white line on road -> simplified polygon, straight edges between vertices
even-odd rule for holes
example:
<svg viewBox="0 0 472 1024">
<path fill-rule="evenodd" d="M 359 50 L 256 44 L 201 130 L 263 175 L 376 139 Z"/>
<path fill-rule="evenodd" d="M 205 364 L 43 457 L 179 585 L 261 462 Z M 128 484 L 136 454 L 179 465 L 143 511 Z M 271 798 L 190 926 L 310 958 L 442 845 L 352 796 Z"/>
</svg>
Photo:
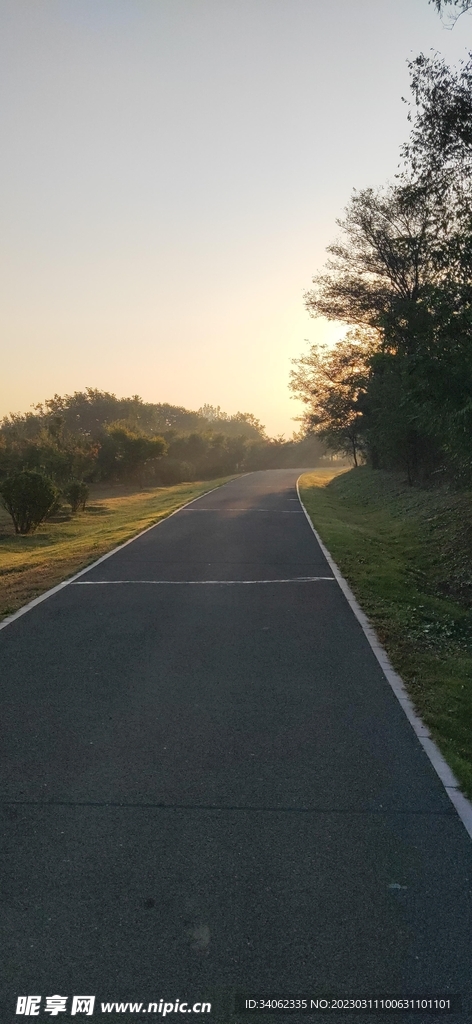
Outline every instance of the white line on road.
<svg viewBox="0 0 472 1024">
<path fill-rule="evenodd" d="M 229 511 L 246 512 L 261 512 L 275 514 L 292 514 L 303 515 L 303 511 L 299 510 L 262 509 L 256 508 L 245 508 L 223 507 L 217 508 L 190 508 L 182 509 L 182 511 L 189 512 L 225 512 Z"/>
<path fill-rule="evenodd" d="M 196 580 L 192 581 L 184 580 L 180 581 L 158 580 L 79 580 L 69 584 L 75 586 L 82 586 L 136 584 L 169 585 L 237 585 L 270 584 L 299 583 L 325 581 L 335 581 L 335 577 L 325 577 L 315 576 L 313 577 L 301 577 L 285 579 L 239 580 Z"/>
<path fill-rule="evenodd" d="M 217 485 L 174 510 L 146 528 L 101 556 L 92 563 L 32 600 L 0 622 L 0 631 L 28 612 L 75 582 L 78 578 L 94 569 L 97 565 L 110 558 L 115 554 L 122 551 L 125 547 L 133 543 L 145 534 L 155 529 L 169 519 L 185 510 L 190 505 L 218 489 L 222 485 Z M 250 474 L 241 474 L 245 476 Z"/>
</svg>

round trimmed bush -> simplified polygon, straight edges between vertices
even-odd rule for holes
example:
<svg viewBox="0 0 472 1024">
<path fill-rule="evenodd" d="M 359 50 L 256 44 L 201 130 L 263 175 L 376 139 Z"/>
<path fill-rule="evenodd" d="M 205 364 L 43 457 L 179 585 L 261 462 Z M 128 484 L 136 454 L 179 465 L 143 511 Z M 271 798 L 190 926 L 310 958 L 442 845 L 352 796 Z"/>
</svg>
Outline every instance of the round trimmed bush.
<svg viewBox="0 0 472 1024">
<path fill-rule="evenodd" d="M 73 480 L 64 488 L 63 492 L 64 496 L 69 503 L 74 514 L 77 513 L 80 507 L 84 512 L 87 499 L 89 495 L 89 489 L 87 485 L 84 481 Z"/>
<path fill-rule="evenodd" d="M 23 471 L 6 478 L 0 485 L 0 498 L 3 506 L 11 516 L 17 534 L 27 534 L 34 531 L 58 505 L 59 493 L 53 482 L 42 474 L 34 471 Z"/>
</svg>

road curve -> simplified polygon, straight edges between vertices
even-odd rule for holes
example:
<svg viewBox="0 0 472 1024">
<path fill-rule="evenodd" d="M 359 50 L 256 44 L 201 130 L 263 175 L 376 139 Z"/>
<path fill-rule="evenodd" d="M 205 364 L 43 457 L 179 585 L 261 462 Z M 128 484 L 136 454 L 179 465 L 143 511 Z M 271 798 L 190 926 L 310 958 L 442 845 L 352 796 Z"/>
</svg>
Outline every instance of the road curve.
<svg viewBox="0 0 472 1024">
<path fill-rule="evenodd" d="M 459 993 L 471 1009 L 471 908 L 472 844 L 388 684 L 308 525 L 296 496 L 296 470 L 276 470 L 247 475 L 201 497 L 0 631 L 2 707 L 2 1021 L 14 1021 L 17 995 L 95 993 L 98 1000 L 211 999 L 217 1024 L 254 1018 L 232 1013 L 235 993 L 430 994 Z M 330 1012 L 331 1021 L 362 1018 Z M 278 1015 L 274 1020 L 309 1019 L 298 1015 Z M 470 1019 L 467 1014 L 447 1016 L 449 1021 Z M 389 1020 L 413 1019 L 400 1013 Z"/>
</svg>

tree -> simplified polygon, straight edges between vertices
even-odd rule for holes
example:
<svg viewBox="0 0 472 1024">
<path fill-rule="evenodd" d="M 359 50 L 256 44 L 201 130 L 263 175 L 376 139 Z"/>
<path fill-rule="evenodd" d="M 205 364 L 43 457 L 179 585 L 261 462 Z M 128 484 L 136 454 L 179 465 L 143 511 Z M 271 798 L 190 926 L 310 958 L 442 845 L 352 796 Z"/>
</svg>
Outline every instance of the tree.
<svg viewBox="0 0 472 1024">
<path fill-rule="evenodd" d="M 66 429 L 74 433 L 81 433 L 93 439 L 101 438 L 105 429 L 114 422 L 126 421 L 130 429 L 143 433 L 158 434 L 171 427 L 179 429 L 195 429 L 201 425 L 201 417 L 195 412 L 165 403 L 145 403 L 139 395 L 119 398 L 114 394 L 88 387 L 85 391 L 63 396 L 56 395 L 36 407 L 36 418 L 44 422 L 58 415 L 63 419 Z"/>
<path fill-rule="evenodd" d="M 63 491 L 64 496 L 69 503 L 73 514 L 76 514 L 80 507 L 84 512 L 87 499 L 89 495 L 89 489 L 87 485 L 84 481 L 72 480 Z"/>
<path fill-rule="evenodd" d="M 33 437 L 23 434 L 16 425 L 14 431 L 6 430 L 1 432 L 0 451 L 0 475 L 9 475 L 13 472 L 23 470 L 37 471 L 51 478 L 59 487 L 63 487 L 69 480 L 93 473 L 99 446 L 82 435 L 66 433 L 56 424 L 57 431 L 41 424 Z"/>
<path fill-rule="evenodd" d="M 352 457 L 354 465 L 358 467 L 359 455 L 363 449 L 361 426 L 362 422 L 362 412 L 360 406 L 361 396 L 365 394 L 368 382 L 368 359 L 371 347 L 371 338 L 353 332 L 332 349 L 322 346 L 312 345 L 308 354 L 292 361 L 297 369 L 291 371 L 290 390 L 309 407 L 303 419 L 307 433 L 313 431 L 325 442 L 331 451 Z"/>
<path fill-rule="evenodd" d="M 99 451 L 98 464 L 101 475 L 105 478 L 113 477 L 117 480 L 127 480 L 137 479 L 140 485 L 144 484 L 146 477 L 153 468 L 156 462 L 166 453 L 168 446 L 163 437 L 155 436 L 150 437 L 146 434 L 130 430 L 126 423 L 119 422 L 110 425 L 105 434 Z"/>
<path fill-rule="evenodd" d="M 368 363 L 368 380 L 366 388 L 360 397 L 358 405 L 361 416 L 359 430 L 367 459 L 373 468 L 382 468 L 405 471 L 409 484 L 427 477 L 439 463 L 439 446 L 437 442 L 437 431 L 426 420 L 424 407 L 418 399 L 414 366 L 411 359 L 402 352 L 394 354 L 388 351 L 377 350 L 371 353 Z"/>
<path fill-rule="evenodd" d="M 409 142 L 403 149 L 404 165 L 394 184 L 376 192 L 371 189 L 355 191 L 339 225 L 342 236 L 328 248 L 329 258 L 324 270 L 313 279 L 314 288 L 305 295 L 306 308 L 312 314 L 371 331 L 372 350 L 367 363 L 367 382 L 357 401 L 356 422 L 365 450 L 373 464 L 406 467 L 410 481 L 431 472 L 435 462 L 461 479 L 472 473 L 472 210 L 472 56 L 456 70 L 448 67 L 442 59 L 420 56 L 410 64 L 413 100 L 409 115 L 412 126 Z M 338 423 L 345 422 L 345 408 Z M 314 419 L 320 415 L 313 404 Z M 340 387 L 339 400 L 346 394 Z M 329 399 L 334 412 L 334 396 Z M 318 418 L 317 429 L 324 429 Z"/>
<path fill-rule="evenodd" d="M 379 331 L 383 329 L 387 321 L 404 319 L 407 308 L 417 303 L 423 285 L 434 281 L 436 268 L 435 253 L 436 238 L 431 212 L 424 192 L 405 182 L 376 192 L 372 189 L 354 191 L 343 220 L 336 221 L 344 235 L 326 249 L 330 255 L 324 272 L 313 277 L 314 289 L 305 294 L 306 307 L 311 315 Z"/>
<path fill-rule="evenodd" d="M 404 164 L 415 179 L 417 186 L 433 195 L 438 225 L 443 232 L 445 226 L 470 225 L 472 202 L 472 55 L 468 53 L 468 59 L 459 63 L 458 68 L 450 68 L 440 56 L 427 57 L 423 53 L 409 63 L 412 97 L 408 116 L 412 126 L 409 139 L 402 149 Z"/>
<path fill-rule="evenodd" d="M 1 502 L 12 518 L 16 534 L 27 534 L 34 531 L 38 526 L 57 506 L 59 498 L 59 493 L 50 479 L 37 472 L 25 471 L 6 478 L 0 486 Z"/>
<path fill-rule="evenodd" d="M 198 414 L 203 418 L 210 422 L 217 421 L 225 421 L 229 419 L 228 414 L 223 411 L 220 406 L 215 407 L 210 404 L 205 404 L 198 410 Z"/>
<path fill-rule="evenodd" d="M 429 3 L 434 5 L 440 15 L 444 12 L 447 6 L 448 9 L 452 8 L 451 15 L 452 25 L 456 23 L 454 22 L 464 13 L 472 8 L 472 0 L 429 0 Z"/>
</svg>

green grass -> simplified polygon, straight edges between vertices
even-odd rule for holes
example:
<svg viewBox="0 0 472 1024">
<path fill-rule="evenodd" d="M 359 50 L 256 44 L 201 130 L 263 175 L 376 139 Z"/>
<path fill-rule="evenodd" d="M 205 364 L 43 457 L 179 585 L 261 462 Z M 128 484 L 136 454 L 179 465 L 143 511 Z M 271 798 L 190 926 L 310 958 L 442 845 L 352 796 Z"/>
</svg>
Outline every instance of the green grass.
<svg viewBox="0 0 472 1024">
<path fill-rule="evenodd" d="M 0 506 L 0 619 L 10 614 L 29 601 L 91 563 L 105 553 L 151 525 L 158 522 L 190 500 L 232 478 L 228 477 L 220 480 L 180 484 L 172 487 L 147 489 L 138 491 L 122 486 L 93 486 L 85 512 L 73 517 L 64 511 L 52 520 L 45 523 L 32 535 L 22 536 L 15 535 L 11 518 Z"/>
<path fill-rule="evenodd" d="M 372 471 L 364 467 L 343 473 L 334 479 L 316 473 L 304 475 L 300 481 L 302 498 L 315 526 L 373 625 L 394 666 L 402 677 L 416 707 L 468 796 L 472 797 L 472 498 L 471 492 L 449 493 L 444 490 L 426 490 L 409 487 L 400 475 Z"/>
</svg>

